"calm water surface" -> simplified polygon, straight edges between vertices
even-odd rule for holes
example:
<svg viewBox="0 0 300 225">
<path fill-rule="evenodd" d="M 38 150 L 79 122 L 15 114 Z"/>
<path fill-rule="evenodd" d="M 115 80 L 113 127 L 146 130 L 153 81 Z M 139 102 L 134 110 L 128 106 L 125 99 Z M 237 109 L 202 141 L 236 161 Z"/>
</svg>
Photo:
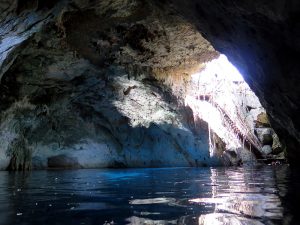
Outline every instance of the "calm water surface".
<svg viewBox="0 0 300 225">
<path fill-rule="evenodd" d="M 142 224 L 210 224 L 249 224 L 300 224 L 299 217 L 299 199 L 300 186 L 297 177 L 292 174 L 287 166 L 272 167 L 267 166 L 258 168 L 181 168 L 159 169 L 81 170 L 53 171 L 34 171 L 29 174 L 0 172 L 0 224 L 40 225 L 44 224 L 63 225 Z"/>
</svg>

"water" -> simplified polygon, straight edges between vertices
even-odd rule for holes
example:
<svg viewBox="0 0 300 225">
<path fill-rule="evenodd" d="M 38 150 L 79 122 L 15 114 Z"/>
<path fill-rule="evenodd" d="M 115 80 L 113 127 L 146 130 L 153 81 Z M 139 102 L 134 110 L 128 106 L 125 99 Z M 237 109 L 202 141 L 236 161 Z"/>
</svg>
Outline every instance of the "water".
<svg viewBox="0 0 300 225">
<path fill-rule="evenodd" d="M 300 224 L 297 214 L 299 185 L 287 166 L 272 167 L 268 166 L 257 168 L 185 168 L 151 169 L 81 170 L 51 171 L 34 171 L 28 174 L 0 172 L 0 224 L 40 225 L 44 224 L 61 225 L 68 225 L 137 224 L 196 224 L 200 222 L 204 224 L 214 224 L 216 220 L 225 221 L 229 224 Z"/>
</svg>

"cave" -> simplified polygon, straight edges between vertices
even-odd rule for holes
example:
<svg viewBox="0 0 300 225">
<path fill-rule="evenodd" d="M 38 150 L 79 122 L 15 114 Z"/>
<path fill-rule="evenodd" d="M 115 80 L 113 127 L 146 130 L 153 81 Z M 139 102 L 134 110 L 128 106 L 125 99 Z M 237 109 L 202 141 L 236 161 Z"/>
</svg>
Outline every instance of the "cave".
<svg viewBox="0 0 300 225">
<path fill-rule="evenodd" d="M 229 62 L 226 56 L 221 54 L 220 56 L 204 64 L 203 68 L 198 72 L 191 75 L 191 80 L 187 90 L 187 94 L 185 98 L 185 105 L 192 109 L 195 120 L 204 120 L 208 125 L 209 148 L 210 156 L 221 156 L 223 165 L 254 164 L 260 162 L 275 164 L 285 161 L 286 148 L 280 141 L 278 136 L 271 126 L 266 111 L 255 94 L 247 84 L 244 79 L 242 74 Z"/>
<path fill-rule="evenodd" d="M 137 0 L 46 0 L 0 0 L 0 224 L 106 224 L 298 224 L 300 219 L 296 212 L 298 180 L 297 173 L 300 143 L 299 102 L 298 80 L 299 62 L 300 3 L 293 0 L 261 1 L 177 0 L 151 1 Z"/>
</svg>

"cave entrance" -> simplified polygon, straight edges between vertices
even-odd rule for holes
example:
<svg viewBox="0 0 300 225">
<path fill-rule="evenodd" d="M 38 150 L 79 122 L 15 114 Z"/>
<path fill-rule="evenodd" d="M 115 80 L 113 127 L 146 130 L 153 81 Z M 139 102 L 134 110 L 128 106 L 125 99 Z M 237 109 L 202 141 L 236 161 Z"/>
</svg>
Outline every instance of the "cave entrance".
<svg viewBox="0 0 300 225">
<path fill-rule="evenodd" d="M 198 118 L 208 123 L 210 156 L 227 154 L 228 163 L 251 162 L 258 160 L 278 160 L 284 158 L 283 154 L 277 154 L 282 152 L 282 147 L 275 132 L 271 127 L 265 110 L 262 106 L 258 98 L 250 88 L 243 78 L 239 71 L 231 64 L 225 55 L 220 55 L 219 57 L 205 64 L 204 69 L 196 73 L 191 75 L 191 85 L 188 93 L 185 99 L 185 103 L 193 110 L 194 118 Z"/>
</svg>

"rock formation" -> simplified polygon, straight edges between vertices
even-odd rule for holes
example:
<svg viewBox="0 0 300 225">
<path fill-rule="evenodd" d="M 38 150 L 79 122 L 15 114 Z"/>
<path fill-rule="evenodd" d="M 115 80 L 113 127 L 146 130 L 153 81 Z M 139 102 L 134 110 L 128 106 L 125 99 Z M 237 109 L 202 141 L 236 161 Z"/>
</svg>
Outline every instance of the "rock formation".
<svg viewBox="0 0 300 225">
<path fill-rule="evenodd" d="M 300 2 L 292 0 L 264 1 L 237 0 L 223 1 L 190 0 L 186 1 L 175 0 L 165 1 L 165 4 L 176 8 L 177 12 L 194 24 L 205 38 L 219 51 L 226 55 L 239 69 L 245 77 L 246 81 L 259 98 L 262 104 L 267 111 L 272 124 L 279 136 L 287 144 L 288 154 L 291 163 L 299 158 L 300 129 L 299 108 L 299 73 L 300 69 L 299 58 L 300 47 L 299 43 L 299 33 Z"/>
<path fill-rule="evenodd" d="M 7 15 L 1 19 L 1 59 L 0 63 L 1 85 L 1 125 L 0 168 L 14 169 L 38 168 L 146 167 L 159 166 L 193 166 L 216 165 L 221 162 L 216 158 L 210 158 L 208 150 L 207 124 L 203 123 L 196 127 L 190 111 L 184 107 L 182 95 L 185 91 L 185 87 L 190 71 L 198 69 L 200 63 L 219 55 L 212 47 L 197 31 L 194 27 L 177 15 L 165 11 L 150 3 L 145 4 L 141 1 L 124 1 L 76 1 L 72 2 L 60 1 L 56 4 L 44 5 L 39 1 L 15 1 L 13 5 L 8 2 L 1 5 L 2 15 Z"/>
<path fill-rule="evenodd" d="M 259 27 L 260 19 L 264 21 L 266 26 L 274 25 L 275 32 L 286 20 L 285 14 L 274 15 L 275 10 L 281 10 L 280 5 L 276 9 L 270 8 L 266 13 L 253 3 L 254 7 L 250 4 L 252 14 L 243 11 L 247 1 L 228 5 L 198 1 L 168 1 L 118 0 L 114 1 L 98 0 L 62 0 L 58 1 L 40 0 L 1 0 L 0 6 L 0 169 L 54 168 L 59 167 L 68 168 L 169 166 L 194 166 L 219 165 L 221 152 L 211 158 L 209 154 L 208 131 L 207 124 L 194 118 L 190 108 L 183 106 L 191 73 L 201 70 L 204 63 L 215 58 L 219 55 L 218 51 L 225 52 L 247 76 L 247 82 L 255 91 L 270 114 L 280 137 L 286 139 L 287 144 L 297 144 L 296 140 L 300 140 L 296 116 L 298 95 L 294 93 L 290 87 L 295 87 L 296 58 L 291 59 L 289 46 L 282 46 L 282 55 L 277 56 L 275 47 L 279 40 L 286 40 L 283 33 L 271 43 L 266 42 L 271 38 L 271 34 Z M 288 74 L 292 79 L 286 82 L 281 73 Z M 284 68 L 279 58 L 289 63 Z M 239 19 L 246 22 L 245 31 Z M 271 146 L 270 141 L 266 141 L 266 146 Z M 210 43 L 217 47 L 217 52 Z M 288 70 L 289 65 L 295 66 Z M 297 152 L 291 149 L 291 154 Z M 227 25 L 235 21 L 234 25 Z M 264 54 L 270 53 L 270 57 Z"/>
</svg>

